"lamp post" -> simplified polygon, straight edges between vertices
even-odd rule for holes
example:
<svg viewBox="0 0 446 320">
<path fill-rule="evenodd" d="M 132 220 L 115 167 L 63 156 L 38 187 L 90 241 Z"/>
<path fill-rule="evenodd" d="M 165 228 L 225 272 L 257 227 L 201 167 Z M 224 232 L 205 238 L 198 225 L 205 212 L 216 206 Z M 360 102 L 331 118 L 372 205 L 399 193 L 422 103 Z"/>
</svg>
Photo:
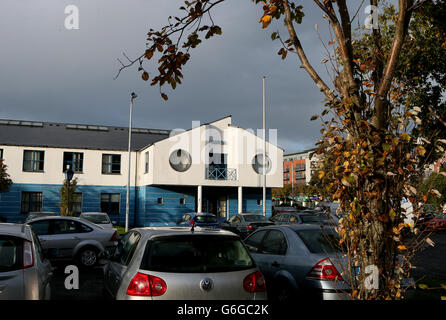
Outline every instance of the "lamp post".
<svg viewBox="0 0 446 320">
<path fill-rule="evenodd" d="M 66 187 L 67 205 L 67 215 L 69 214 L 70 210 L 70 203 L 69 186 L 71 180 L 72 180 L 74 173 L 72 169 L 71 169 L 69 165 L 68 166 L 67 164 L 65 173 Z"/>
<path fill-rule="evenodd" d="M 133 91 L 131 94 L 130 108 L 129 123 L 129 128 L 128 149 L 128 178 L 126 194 L 126 211 L 125 228 L 125 232 L 129 231 L 128 230 L 129 210 L 129 202 L 130 182 L 130 178 L 131 158 L 131 143 L 132 123 L 132 118 L 133 100 L 138 97 L 137 96 Z"/>
</svg>

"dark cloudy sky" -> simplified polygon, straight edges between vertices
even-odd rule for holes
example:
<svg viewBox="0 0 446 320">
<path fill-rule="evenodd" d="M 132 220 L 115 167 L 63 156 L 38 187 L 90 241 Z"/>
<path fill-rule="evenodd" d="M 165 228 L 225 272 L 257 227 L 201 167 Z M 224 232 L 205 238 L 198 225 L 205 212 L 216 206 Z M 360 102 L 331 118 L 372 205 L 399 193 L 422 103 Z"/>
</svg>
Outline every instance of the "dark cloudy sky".
<svg viewBox="0 0 446 320">
<path fill-rule="evenodd" d="M 208 122 L 229 115 L 233 115 L 233 125 L 255 129 L 262 127 L 262 92 L 261 79 L 264 74 L 267 78 L 267 126 L 278 130 L 279 145 L 288 153 L 313 147 L 320 135 L 320 122 L 308 120 L 312 115 L 321 112 L 323 97 L 309 77 L 299 66 L 297 56 L 291 55 L 284 61 L 276 54 L 281 45 L 278 41 L 272 42 L 270 36 L 272 31 L 283 30 L 283 25 L 275 20 L 267 30 L 262 30 L 258 20 L 262 13 L 262 8 L 248 0 L 228 0 L 215 11 L 213 18 L 223 29 L 223 34 L 205 42 L 192 52 L 192 58 L 184 70 L 184 83 L 174 91 L 165 89 L 170 98 L 167 102 L 160 97 L 158 87 L 152 87 L 141 79 L 136 66 L 126 70 L 114 81 L 119 65 L 116 59 L 124 52 L 131 57 L 135 57 L 144 51 L 147 30 L 165 25 L 168 15 L 177 15 L 182 1 L 171 0 L 0 0 L 0 119 L 10 119 L 81 123 L 128 126 L 129 93 L 135 91 L 139 96 L 134 105 L 134 126 L 159 129 L 190 128 L 193 120 Z M 320 32 L 326 35 L 327 27 L 322 18 L 319 8 L 311 1 L 302 1 L 306 15 L 302 24 L 297 29 L 310 60 L 325 78 L 326 73 L 320 62 L 326 56 L 314 28 L 314 24 L 318 22 Z M 79 8 L 80 30 L 66 30 L 64 8 L 69 5 L 75 5 Z"/>
</svg>

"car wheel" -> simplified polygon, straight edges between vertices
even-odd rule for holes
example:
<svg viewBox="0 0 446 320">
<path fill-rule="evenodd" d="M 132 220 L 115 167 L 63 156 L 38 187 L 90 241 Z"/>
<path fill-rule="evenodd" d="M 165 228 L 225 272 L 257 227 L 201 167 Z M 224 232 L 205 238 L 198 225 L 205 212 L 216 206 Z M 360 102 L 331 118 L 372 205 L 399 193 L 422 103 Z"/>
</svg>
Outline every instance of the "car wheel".
<svg viewBox="0 0 446 320">
<path fill-rule="evenodd" d="M 84 267 L 93 267 L 97 264 L 98 260 L 98 250 L 95 248 L 91 247 L 82 248 L 78 256 L 78 260 L 80 264 Z"/>
</svg>

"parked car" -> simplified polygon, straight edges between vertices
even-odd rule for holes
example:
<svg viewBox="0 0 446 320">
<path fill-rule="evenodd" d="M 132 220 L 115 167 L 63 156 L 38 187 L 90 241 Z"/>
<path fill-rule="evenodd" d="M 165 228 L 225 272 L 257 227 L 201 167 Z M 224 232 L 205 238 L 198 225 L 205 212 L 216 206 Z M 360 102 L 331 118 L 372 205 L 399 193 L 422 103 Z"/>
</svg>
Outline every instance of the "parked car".
<svg viewBox="0 0 446 320">
<path fill-rule="evenodd" d="M 101 226 L 105 228 L 110 228 L 108 229 L 114 228 L 113 223 L 110 219 L 107 213 L 99 212 L 82 212 L 78 217 L 89 221 L 93 223 Z"/>
<path fill-rule="evenodd" d="M 263 276 L 238 236 L 228 231 L 197 227 L 192 230 L 188 227 L 152 227 L 150 228 L 135 228 L 126 233 L 114 253 L 104 267 L 104 284 L 105 293 L 116 299 L 177 300 L 225 299 L 227 300 L 266 299 L 266 288 Z"/>
<path fill-rule="evenodd" d="M 328 225 L 332 223 L 329 216 L 322 212 L 317 212 L 306 212 L 286 213 L 282 213 L 275 216 L 269 220 L 277 224 L 313 224 Z"/>
<path fill-rule="evenodd" d="M 43 252 L 38 239 L 31 228 L 27 225 L 21 224 L 0 223 L 0 300 L 37 300 L 50 299 L 51 295 L 50 281 L 52 276 L 51 265 L 49 261 L 44 258 Z"/>
<path fill-rule="evenodd" d="M 342 278 L 341 273 L 344 267 L 344 262 L 338 259 L 336 245 L 338 241 L 338 236 L 332 227 L 326 227 L 322 228 L 318 225 L 295 224 L 297 225 L 281 225 L 269 226 L 256 231 L 246 238 L 244 242 L 264 276 L 268 287 L 268 294 L 279 300 L 287 300 L 295 298 L 311 298 L 331 300 L 347 299 L 348 295 L 342 292 L 349 291 L 350 287 Z"/>
<path fill-rule="evenodd" d="M 107 229 L 83 219 L 75 217 L 62 217 L 48 217 L 36 218 L 28 222 L 37 235 L 49 259 L 54 260 L 74 260 L 81 264 L 81 266 L 88 267 L 92 267 L 98 263 L 98 253 L 108 250 L 112 250 L 117 245 L 118 235 L 117 231 L 113 229 Z"/>
<path fill-rule="evenodd" d="M 222 228 L 233 232 L 240 235 L 242 239 L 258 228 L 261 227 L 271 225 L 274 223 L 269 221 L 267 217 L 259 214 L 247 213 L 242 213 L 240 214 L 236 214 L 227 221 L 223 223 Z"/>
<path fill-rule="evenodd" d="M 272 209 L 272 216 L 274 216 L 281 213 L 286 213 L 295 212 L 297 211 L 296 207 L 288 206 L 274 206 Z"/>
<path fill-rule="evenodd" d="M 183 215 L 181 219 L 180 219 L 175 223 L 179 226 L 193 226 L 191 225 L 203 227 L 220 228 L 222 224 L 218 221 L 217 216 L 211 213 L 200 213 L 190 212 L 192 213 L 187 213 Z"/>
<path fill-rule="evenodd" d="M 446 215 L 444 212 L 443 214 L 439 214 L 429 219 L 426 219 L 423 223 L 423 229 L 427 231 L 435 231 L 446 230 Z"/>
<path fill-rule="evenodd" d="M 59 213 L 55 212 L 37 211 L 39 212 L 35 211 L 37 212 L 29 212 L 24 221 L 24 223 L 26 223 L 31 220 L 38 217 L 55 216 L 59 216 Z"/>
</svg>

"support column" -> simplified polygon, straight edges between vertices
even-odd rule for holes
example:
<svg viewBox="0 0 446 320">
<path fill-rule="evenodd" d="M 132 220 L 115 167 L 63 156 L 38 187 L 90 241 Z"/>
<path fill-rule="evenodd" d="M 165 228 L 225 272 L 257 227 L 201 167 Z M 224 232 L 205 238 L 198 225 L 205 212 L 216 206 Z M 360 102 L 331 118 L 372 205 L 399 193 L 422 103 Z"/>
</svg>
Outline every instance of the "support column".
<svg viewBox="0 0 446 320">
<path fill-rule="evenodd" d="M 197 188 L 197 212 L 200 213 L 202 212 L 202 187 L 200 184 Z"/>
<path fill-rule="evenodd" d="M 242 213 L 243 211 L 242 204 L 243 206 L 243 201 L 242 194 L 243 196 L 242 190 L 242 186 L 239 186 L 238 189 L 238 213 Z"/>
</svg>

